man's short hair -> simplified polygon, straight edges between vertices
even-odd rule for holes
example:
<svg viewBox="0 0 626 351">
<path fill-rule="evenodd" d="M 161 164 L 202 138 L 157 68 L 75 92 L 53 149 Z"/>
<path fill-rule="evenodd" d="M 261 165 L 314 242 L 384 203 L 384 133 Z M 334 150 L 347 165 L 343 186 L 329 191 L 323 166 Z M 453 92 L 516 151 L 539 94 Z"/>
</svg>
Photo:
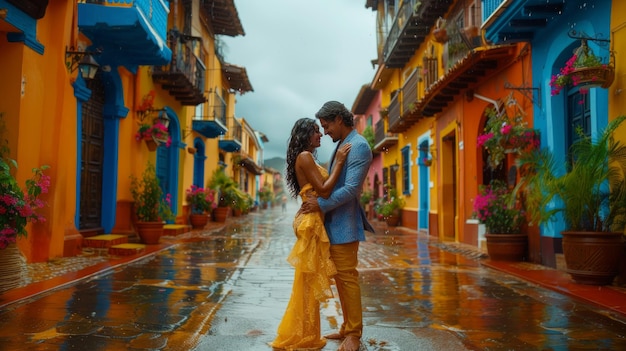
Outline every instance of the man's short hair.
<svg viewBox="0 0 626 351">
<path fill-rule="evenodd" d="M 317 119 L 331 121 L 335 119 L 337 115 L 341 116 L 344 125 L 350 127 L 354 127 L 354 117 L 352 113 L 345 107 L 345 105 L 337 101 L 327 101 L 322 107 L 315 115 Z"/>
</svg>

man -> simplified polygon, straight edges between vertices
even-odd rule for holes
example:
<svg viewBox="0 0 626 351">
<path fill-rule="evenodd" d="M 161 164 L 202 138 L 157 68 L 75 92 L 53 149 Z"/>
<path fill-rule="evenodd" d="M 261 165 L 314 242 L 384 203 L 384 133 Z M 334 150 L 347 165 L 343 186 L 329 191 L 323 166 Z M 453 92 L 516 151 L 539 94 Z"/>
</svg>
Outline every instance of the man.
<svg viewBox="0 0 626 351">
<path fill-rule="evenodd" d="M 365 241 L 364 230 L 374 231 L 369 223 L 359 201 L 360 192 L 372 160 L 372 154 L 368 143 L 355 129 L 353 115 L 344 105 L 336 101 L 329 101 L 316 113 L 325 134 L 330 136 L 334 142 L 338 142 L 337 147 L 345 143 L 351 143 L 351 149 L 338 181 L 329 198 L 310 198 L 302 204 L 301 211 L 308 212 L 320 210 L 324 213 L 324 223 L 331 245 L 330 249 L 331 257 L 337 269 L 335 280 L 344 320 L 338 333 L 326 335 L 327 339 L 343 340 L 339 351 L 357 351 L 360 347 L 363 326 L 362 319 L 361 294 L 357 268 L 359 241 Z M 328 170 L 332 170 L 332 160 Z"/>
</svg>

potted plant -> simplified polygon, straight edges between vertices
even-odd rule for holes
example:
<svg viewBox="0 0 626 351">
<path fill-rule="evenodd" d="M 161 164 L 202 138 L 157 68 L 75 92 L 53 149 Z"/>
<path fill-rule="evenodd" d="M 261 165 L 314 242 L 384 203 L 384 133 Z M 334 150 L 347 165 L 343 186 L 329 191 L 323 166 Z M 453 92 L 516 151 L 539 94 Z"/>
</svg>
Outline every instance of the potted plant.
<svg viewBox="0 0 626 351">
<path fill-rule="evenodd" d="M 261 202 L 262 209 L 266 209 L 268 206 L 272 201 L 274 196 L 273 195 L 272 189 L 268 186 L 266 185 L 261 189 L 259 193 L 259 197 Z"/>
<path fill-rule="evenodd" d="M 214 172 L 209 182 L 208 187 L 216 192 L 218 197 L 217 206 L 213 211 L 213 219 L 217 222 L 224 222 L 231 211 L 231 205 L 237 199 L 236 193 L 238 190 L 237 183 L 230 177 L 226 174 L 223 168 L 217 168 Z"/>
<path fill-rule="evenodd" d="M 488 185 L 481 185 L 479 188 L 479 194 L 474 200 L 473 208 L 474 214 L 481 224 L 485 225 L 486 232 L 485 236 L 487 245 L 487 249 L 489 257 L 494 260 L 509 261 L 521 261 L 525 258 L 527 249 L 527 234 L 522 233 L 522 226 L 526 220 L 525 216 L 525 212 L 516 196 L 517 193 L 511 190 L 503 180 L 494 180 Z"/>
<path fill-rule="evenodd" d="M 447 34 L 446 25 L 446 20 L 441 17 L 439 17 L 436 22 L 436 25 L 434 30 L 433 31 L 433 36 L 436 42 L 439 43 L 446 43 L 449 39 Z"/>
<path fill-rule="evenodd" d="M 170 207 L 170 198 L 169 194 L 164 196 L 157 177 L 155 167 L 152 162 L 148 162 L 147 166 L 140 179 L 134 175 L 130 176 L 131 181 L 130 188 L 134 203 L 134 210 L 136 217 L 135 227 L 140 238 L 146 244 L 157 244 L 163 232 L 164 221 L 172 220 L 174 217 Z"/>
<path fill-rule="evenodd" d="M 568 272 L 575 282 L 584 284 L 601 285 L 611 284 L 618 271 L 620 257 L 623 253 L 623 234 L 626 224 L 626 146 L 613 138 L 613 134 L 624 121 L 626 116 L 622 116 L 610 122 L 601 135 L 594 139 L 580 133 L 580 139 L 571 146 L 569 158 L 572 163 L 563 171 L 563 162 L 558 160 L 552 152 L 546 149 L 538 150 L 519 159 L 521 167 L 527 167 L 530 172 L 522 177 L 522 181 L 518 186 L 526 196 L 527 208 L 533 222 L 541 224 L 553 220 L 559 214 L 565 222 L 566 230 L 562 231 L 563 241 L 563 252 Z"/>
<path fill-rule="evenodd" d="M 523 118 L 522 110 L 517 107 L 515 100 L 510 100 L 507 106 L 511 105 L 516 107 L 512 113 L 508 109 L 498 110 L 491 108 L 486 109 L 487 121 L 484 128 L 484 132 L 478 136 L 477 143 L 477 147 L 484 147 L 488 152 L 488 163 L 492 169 L 496 169 L 505 158 L 507 154 L 515 154 L 519 155 L 539 146 L 539 139 L 537 134 L 533 129 L 529 128 Z"/>
<path fill-rule="evenodd" d="M 138 141 L 144 140 L 150 151 L 155 151 L 159 145 L 164 145 L 168 148 L 171 144 L 171 138 L 169 134 L 168 128 L 158 119 L 156 119 L 153 124 L 143 123 L 140 124 L 137 132 L 135 135 L 135 139 Z"/>
<path fill-rule="evenodd" d="M 381 206 L 378 207 L 378 212 L 383 218 L 386 222 L 388 226 L 397 226 L 401 219 L 401 209 L 404 207 L 405 203 L 404 197 L 397 194 L 397 189 L 389 189 L 388 196 L 388 200 L 384 201 Z"/>
<path fill-rule="evenodd" d="M 607 88 L 613 83 L 615 75 L 614 69 L 612 65 L 603 63 L 601 58 L 595 55 L 592 50 L 588 47 L 586 39 L 581 39 L 581 45 L 566 63 L 565 67 L 561 68 L 559 73 L 551 77 L 550 83 L 552 96 L 559 94 L 564 87 L 573 86 L 583 89 L 581 92 L 593 87 L 598 87 Z"/>
<path fill-rule="evenodd" d="M 16 244 L 17 238 L 27 236 L 26 227 L 28 223 L 40 223 L 47 219 L 39 212 L 47 203 L 41 199 L 42 195 L 47 193 L 50 185 L 50 177 L 43 172 L 50 167 L 46 165 L 33 169 L 33 176 L 26 181 L 24 187 L 20 186 L 15 177 L 11 173 L 11 168 L 17 169 L 17 162 L 9 157 L 8 141 L 4 138 L 0 146 L 0 264 L 2 271 L 0 278 L 0 292 L 18 287 L 22 284 L 25 270 L 24 259 Z M 4 124 L 0 118 L 0 133 L 4 134 Z"/>
<path fill-rule="evenodd" d="M 208 222 L 210 211 L 216 206 L 215 201 L 215 191 L 211 189 L 206 189 L 192 184 L 191 187 L 186 190 L 186 199 L 191 207 L 190 222 L 193 228 L 203 228 Z"/>
</svg>

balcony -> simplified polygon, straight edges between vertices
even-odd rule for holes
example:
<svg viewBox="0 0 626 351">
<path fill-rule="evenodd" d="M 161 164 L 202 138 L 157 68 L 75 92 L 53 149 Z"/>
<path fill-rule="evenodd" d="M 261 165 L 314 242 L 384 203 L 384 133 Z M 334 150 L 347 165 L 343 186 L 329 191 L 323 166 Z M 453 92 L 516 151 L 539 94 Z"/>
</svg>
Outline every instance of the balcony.
<svg viewBox="0 0 626 351">
<path fill-rule="evenodd" d="M 255 175 L 260 175 L 264 173 L 264 171 L 262 167 L 256 164 L 252 158 L 247 154 L 243 152 L 239 151 L 239 155 L 236 156 L 238 160 L 238 164 L 243 167 L 249 172 Z"/>
<path fill-rule="evenodd" d="M 387 132 L 385 125 L 384 120 L 380 119 L 376 124 L 375 129 L 375 140 L 374 145 L 375 145 L 373 150 L 375 153 L 379 153 L 387 151 L 389 147 L 396 145 L 398 142 L 398 138 L 397 134 Z"/>
<path fill-rule="evenodd" d="M 163 89 L 167 90 L 177 100 L 183 105 L 191 106 L 195 106 L 205 102 L 206 98 L 203 93 L 206 68 L 201 60 L 195 54 L 196 40 L 180 34 L 177 30 L 173 30 L 169 32 L 169 42 L 174 54 L 170 63 L 166 65 L 153 67 L 152 75 L 153 81 L 161 84 Z"/>
<path fill-rule="evenodd" d="M 388 35 L 385 41 L 383 52 L 384 61 L 387 68 L 403 68 L 413 56 L 421 44 L 429 34 L 437 19 L 448 11 L 453 0 L 410 0 L 404 2 L 400 9 Z"/>
<path fill-rule="evenodd" d="M 221 150 L 228 152 L 233 152 L 241 150 L 242 132 L 242 126 L 240 122 L 234 117 L 230 117 L 228 120 L 228 129 L 226 133 L 220 137 L 218 145 Z"/>
<path fill-rule="evenodd" d="M 207 23 L 213 30 L 216 35 L 225 35 L 233 37 L 240 35 L 245 35 L 242 25 L 239 18 L 238 13 L 233 0 L 205 0 L 201 2 L 201 9 L 205 12 L 205 16 L 208 20 Z"/>
<path fill-rule="evenodd" d="M 247 92 L 252 92 L 253 90 L 248 78 L 246 68 L 238 66 L 227 63 L 222 63 L 222 72 L 224 77 L 229 83 L 229 91 L 235 93 L 243 94 Z"/>
<path fill-rule="evenodd" d="M 398 122 L 391 125 L 389 131 L 400 133 L 408 130 L 410 126 L 423 118 L 432 117 L 444 110 L 457 96 L 464 92 L 472 91 L 484 78 L 504 68 L 512 62 L 518 50 L 516 45 L 502 45 L 504 46 L 483 47 L 472 50 L 467 56 L 458 62 L 441 78 L 429 86 L 424 97 L 413 104 L 413 109 L 405 112 L 402 118 L 398 118 Z"/>
<path fill-rule="evenodd" d="M 215 138 L 226 133 L 227 132 L 226 123 L 226 104 L 222 98 L 215 92 L 211 107 L 208 105 L 208 110 L 209 116 L 204 118 L 194 118 L 192 121 L 192 130 L 207 138 Z"/>
<path fill-rule="evenodd" d="M 78 26 L 81 32 L 90 39 L 94 47 L 102 49 L 102 53 L 98 58 L 99 65 L 124 66 L 132 70 L 139 65 L 160 65 L 168 63 L 171 59 L 172 53 L 166 44 L 165 39 L 167 28 L 167 19 L 169 12 L 169 2 L 165 0 L 127 0 L 123 3 L 110 0 L 89 0 L 78 4 Z"/>
<path fill-rule="evenodd" d="M 523 42 L 530 42 L 536 37 L 537 33 L 546 28 L 549 22 L 559 16 L 563 15 L 567 6 L 565 2 L 551 2 L 543 0 L 483 0 L 483 12 L 482 16 L 483 22 L 483 27 L 487 41 L 496 44 Z"/>
<path fill-rule="evenodd" d="M 419 69 L 415 69 L 411 74 L 404 84 L 402 88 L 402 110 L 404 114 L 412 110 L 414 106 L 418 99 L 418 84 L 421 80 Z"/>
</svg>

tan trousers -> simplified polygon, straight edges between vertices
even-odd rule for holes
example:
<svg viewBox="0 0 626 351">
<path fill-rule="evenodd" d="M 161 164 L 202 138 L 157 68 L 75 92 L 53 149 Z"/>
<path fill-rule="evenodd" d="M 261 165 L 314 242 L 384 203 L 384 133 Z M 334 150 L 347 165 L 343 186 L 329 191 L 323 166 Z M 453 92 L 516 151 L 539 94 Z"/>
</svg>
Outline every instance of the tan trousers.
<svg viewBox="0 0 626 351">
<path fill-rule="evenodd" d="M 334 245 L 330 245 L 330 251 L 331 257 L 337 269 L 337 273 L 334 277 L 339 297 L 344 320 L 340 329 L 340 333 L 345 336 L 351 335 L 361 338 L 363 326 L 362 318 L 361 291 L 359 283 L 359 275 L 357 270 L 359 241 L 353 243 Z"/>
</svg>

